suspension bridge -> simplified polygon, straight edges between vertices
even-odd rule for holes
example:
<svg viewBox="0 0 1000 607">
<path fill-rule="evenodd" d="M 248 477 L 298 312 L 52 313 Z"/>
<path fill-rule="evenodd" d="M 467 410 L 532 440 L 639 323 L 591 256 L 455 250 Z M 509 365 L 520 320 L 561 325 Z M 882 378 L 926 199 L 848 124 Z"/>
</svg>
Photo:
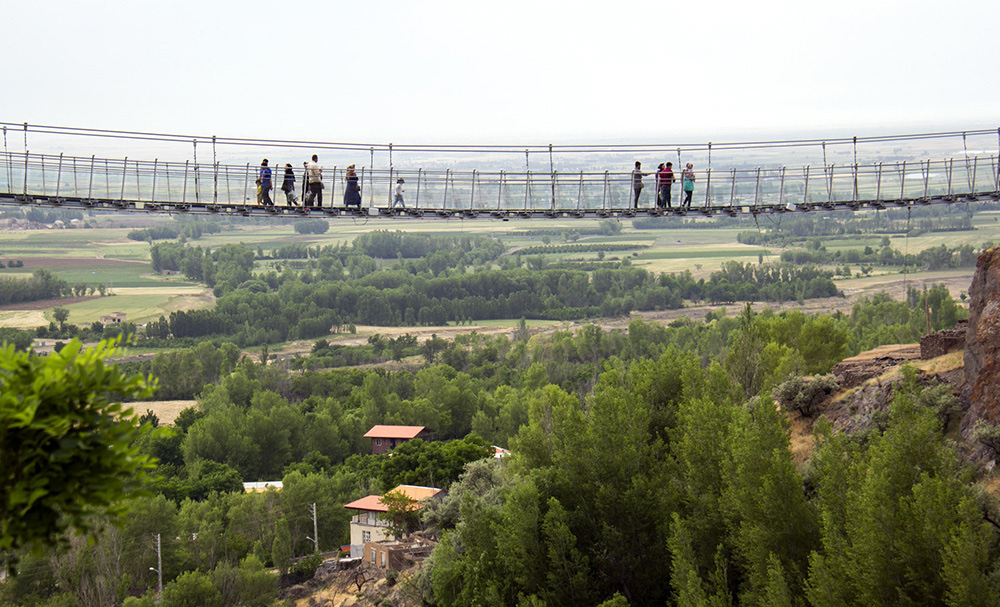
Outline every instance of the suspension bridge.
<svg viewBox="0 0 1000 607">
<path fill-rule="evenodd" d="M 613 217 L 753 215 L 820 210 L 854 210 L 1000 200 L 1000 161 L 993 145 L 1000 151 L 1000 129 L 844 138 L 693 144 L 533 145 L 407 145 L 240 139 L 2 123 L 5 148 L 0 156 L 0 205 L 150 213 L 182 213 L 268 217 L 495 218 L 606 218 Z M 288 158 L 333 152 L 370 155 L 370 163 L 355 170 L 361 187 L 361 205 L 344 205 L 346 166 L 322 166 L 323 205 L 304 206 L 301 199 L 305 189 L 304 162 L 293 168 L 299 205 L 287 205 L 280 190 L 285 160 L 271 163 L 274 205 L 258 204 L 256 182 L 260 167 L 253 163 L 219 163 L 218 148 L 234 146 Z M 29 149 L 29 136 L 110 138 L 116 147 L 140 141 L 193 144 L 193 158 L 170 160 L 43 153 Z M 557 170 L 554 158 L 584 157 L 593 165 L 602 158 L 643 157 L 675 162 L 670 208 L 657 206 L 657 179 L 653 165 L 644 167 L 642 192 L 636 201 L 632 170 L 589 169 Z M 464 157 L 462 162 L 524 154 L 524 170 L 398 167 L 392 155 Z M 890 148 L 916 142 L 926 147 L 961 150 L 960 154 L 858 161 L 859 150 Z M 781 153 L 791 158 L 805 150 L 822 155 L 821 163 L 792 166 L 764 163 L 750 167 L 742 156 Z M 682 166 L 691 158 L 700 160 L 693 171 L 695 188 L 689 205 L 683 205 Z M 393 191 L 400 178 L 405 184 L 404 206 L 393 207 Z M 530 170 L 530 155 L 548 160 L 548 170 Z M 7 141 L 23 134 L 23 150 L 11 150 Z M 198 145 L 211 150 L 212 160 L 198 160 Z M 828 151 L 848 158 L 848 162 L 827 162 Z M 969 151 L 970 139 L 986 149 Z M 721 153 L 732 166 L 718 167 Z"/>
</svg>

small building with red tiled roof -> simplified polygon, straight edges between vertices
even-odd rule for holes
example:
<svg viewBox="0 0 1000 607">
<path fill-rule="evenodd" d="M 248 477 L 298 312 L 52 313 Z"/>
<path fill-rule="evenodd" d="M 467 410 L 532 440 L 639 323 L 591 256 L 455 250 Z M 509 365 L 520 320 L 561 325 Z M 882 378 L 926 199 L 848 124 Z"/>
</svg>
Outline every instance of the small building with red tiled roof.
<svg viewBox="0 0 1000 607">
<path fill-rule="evenodd" d="M 424 430 L 424 426 L 380 425 L 375 425 L 363 436 L 367 438 L 371 438 L 372 442 L 371 454 L 381 454 L 390 452 L 397 446 L 420 435 Z"/>
<path fill-rule="evenodd" d="M 350 524 L 351 536 L 351 557 L 363 554 L 365 544 L 369 542 L 380 542 L 390 538 L 388 532 L 389 521 L 378 519 L 378 514 L 388 512 L 388 506 L 382 503 L 382 495 L 370 495 L 344 505 L 344 508 L 356 510 L 358 512 L 352 519 Z M 387 493 L 401 493 L 418 503 L 414 506 L 419 509 L 424 501 L 440 493 L 441 489 L 429 487 L 406 485 L 399 485 Z"/>
</svg>

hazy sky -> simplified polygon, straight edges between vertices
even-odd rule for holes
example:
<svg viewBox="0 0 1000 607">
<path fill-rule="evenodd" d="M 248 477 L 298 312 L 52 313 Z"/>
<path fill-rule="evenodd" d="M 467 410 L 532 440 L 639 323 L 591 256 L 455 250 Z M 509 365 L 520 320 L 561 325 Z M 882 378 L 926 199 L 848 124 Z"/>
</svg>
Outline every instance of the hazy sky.
<svg viewBox="0 0 1000 607">
<path fill-rule="evenodd" d="M 232 137 L 411 143 L 514 143 L 719 140 L 749 133 L 769 137 L 799 130 L 832 134 L 901 133 L 928 126 L 959 130 L 1000 126 L 1000 48 L 994 30 L 1000 23 L 998 0 L 913 1 L 619 2 L 474 1 L 418 2 L 280 2 L 200 0 L 100 2 L 19 0 L 3 5 L 1 121 Z"/>
</svg>

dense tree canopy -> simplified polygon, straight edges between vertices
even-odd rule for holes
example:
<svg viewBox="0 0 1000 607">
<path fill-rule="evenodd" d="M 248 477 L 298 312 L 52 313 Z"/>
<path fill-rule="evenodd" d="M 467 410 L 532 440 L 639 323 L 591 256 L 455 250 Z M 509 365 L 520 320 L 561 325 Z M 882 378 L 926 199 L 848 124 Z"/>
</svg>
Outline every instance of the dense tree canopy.
<svg viewBox="0 0 1000 607">
<path fill-rule="evenodd" d="M 676 309 L 686 300 L 715 302 L 800 300 L 838 295 L 829 271 L 790 264 L 757 265 L 727 262 L 707 279 L 696 280 L 688 273 L 657 275 L 621 262 L 588 270 L 581 267 L 549 267 L 545 256 L 529 256 L 526 268 L 520 254 L 502 257 L 506 249 L 499 240 L 489 237 L 425 235 L 377 230 L 357 237 L 350 245 L 311 247 L 301 243 L 282 244 L 268 253 L 232 243 L 211 251 L 174 242 L 151 245 L 153 271 L 173 270 L 213 287 L 218 299 L 214 310 L 178 311 L 146 328 L 148 337 L 197 338 L 222 335 L 242 346 L 325 336 L 345 325 L 437 325 L 468 320 L 528 318 L 572 320 L 626 314 L 634 310 Z M 255 261 L 282 259 L 285 264 L 264 272 Z M 612 245 L 570 245 L 576 247 L 616 248 Z"/>
<path fill-rule="evenodd" d="M 422 578 L 436 605 L 501 604 L 594 605 L 620 594 L 630 605 L 993 605 L 1000 599 L 1000 586 L 992 576 L 998 552 L 998 535 L 978 511 L 976 494 L 965 482 L 954 449 L 943 436 L 935 411 L 920 404 L 921 384 L 909 380 L 897 392 L 884 433 L 873 431 L 863 439 L 833 433 L 821 425 L 819 446 L 807 470 L 793 463 L 785 419 L 771 403 L 755 399 L 743 404 L 718 366 L 703 373 L 692 356 L 666 352 L 658 361 L 609 366 L 586 404 L 550 386 L 544 406 L 533 411 L 513 442 L 514 459 L 506 472 L 458 481 L 444 506 L 427 516 L 446 530 Z"/>
<path fill-rule="evenodd" d="M 69 293 L 69 287 L 65 281 L 54 277 L 50 271 L 40 267 L 34 271 L 29 278 L 0 278 L 0 305 L 47 299 L 57 298 Z"/>
</svg>

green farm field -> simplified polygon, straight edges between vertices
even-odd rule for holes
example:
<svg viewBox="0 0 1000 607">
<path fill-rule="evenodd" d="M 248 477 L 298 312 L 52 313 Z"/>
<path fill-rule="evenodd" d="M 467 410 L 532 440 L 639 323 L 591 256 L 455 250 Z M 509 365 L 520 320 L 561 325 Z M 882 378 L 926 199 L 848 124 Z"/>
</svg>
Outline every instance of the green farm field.
<svg viewBox="0 0 1000 607">
<path fill-rule="evenodd" d="M 95 289 L 102 284 L 110 296 L 45 302 L 46 308 L 38 309 L 39 302 L 30 302 L 18 308 L 9 306 L 0 312 L 0 326 L 27 328 L 47 324 L 52 320 L 51 309 L 58 306 L 66 307 L 70 312 L 68 322 L 81 325 L 91 323 L 112 312 L 124 312 L 129 322 L 144 323 L 176 310 L 210 307 L 215 299 L 204 285 L 195 284 L 178 275 L 162 276 L 152 273 L 148 243 L 129 240 L 126 235 L 134 226 L 112 228 L 45 230 L 25 230 L 0 232 L 0 261 L 22 261 L 24 267 L 0 269 L 0 277 L 27 276 L 42 267 L 71 286 L 84 284 Z"/>
<path fill-rule="evenodd" d="M 126 234 L 131 230 L 126 228 L 102 228 L 96 229 L 32 230 L 8 231 L 0 233 L 0 259 L 24 259 L 27 264 L 28 259 L 45 258 L 79 258 L 102 259 L 106 258 L 136 261 L 148 260 L 148 244 L 127 239 Z"/>
<path fill-rule="evenodd" d="M 127 321 L 141 324 L 169 315 L 171 311 L 207 308 L 214 304 L 214 297 L 209 289 L 202 286 L 165 286 L 161 287 L 136 287 L 115 289 L 113 295 L 89 298 L 79 301 L 75 298 L 64 301 L 48 300 L 46 309 L 28 309 L 29 305 L 41 302 L 30 302 L 22 309 L 16 309 L 12 306 L 0 311 L 0 327 L 29 328 L 48 324 L 53 319 L 52 308 L 63 307 L 69 311 L 68 323 L 80 325 L 88 325 L 113 312 L 125 312 Z"/>
<path fill-rule="evenodd" d="M 104 285 L 113 296 L 63 303 L 54 300 L 46 310 L 31 306 L 0 310 L 0 326 L 30 327 L 49 323 L 53 306 L 64 305 L 70 310 L 69 323 L 88 324 L 111 312 L 124 312 L 130 322 L 144 323 L 176 310 L 198 309 L 215 305 L 211 291 L 178 275 L 162 276 L 151 273 L 148 243 L 129 240 L 126 236 L 131 229 L 161 225 L 177 227 L 183 224 L 168 217 L 100 217 L 94 229 L 18 230 L 0 232 L 0 261 L 20 260 L 24 267 L 0 269 L 0 276 L 26 276 L 38 268 L 45 268 L 69 284 Z M 240 243 L 266 251 L 295 241 L 313 246 L 350 244 L 358 235 L 376 230 L 418 232 L 436 235 L 491 235 L 501 239 L 510 250 L 543 245 L 544 238 L 553 246 L 564 244 L 563 233 L 600 227 L 599 220 L 548 219 L 527 221 L 467 220 L 360 220 L 341 218 L 332 220 L 327 234 L 305 235 L 294 232 L 294 222 L 224 227 L 224 231 L 189 241 L 190 246 L 211 247 Z M 782 249 L 738 244 L 737 235 L 747 227 L 635 230 L 626 219 L 621 232 L 613 235 L 583 235 L 576 244 L 618 244 L 643 248 L 603 253 L 604 261 L 628 258 L 633 265 L 656 273 L 689 271 L 697 277 L 706 277 L 728 260 L 750 263 L 776 261 Z M 1000 242 L 1000 211 L 975 215 L 976 231 L 927 233 L 916 236 L 892 236 L 891 246 L 913 253 L 935 246 L 970 244 L 977 247 L 988 241 Z M 869 293 L 881 288 L 902 291 L 904 277 L 900 274 L 885 274 L 837 281 L 838 286 L 847 293 Z M 943 272 L 911 273 L 904 278 L 917 284 L 927 281 L 945 282 L 956 296 L 968 288 L 972 269 Z M 828 251 L 881 245 L 882 235 L 823 239 Z M 593 261 L 601 259 L 597 252 L 543 254 L 551 263 L 566 259 Z M 496 328 L 513 326 L 503 321 L 479 325 Z M 697 217 L 700 225 L 714 220 Z"/>
<path fill-rule="evenodd" d="M 70 312 L 68 322 L 80 325 L 88 325 L 98 320 L 102 316 L 115 312 L 124 312 L 128 321 L 141 324 L 158 319 L 161 315 L 168 316 L 171 311 L 205 308 L 211 307 L 215 302 L 210 290 L 204 287 L 128 288 L 116 289 L 113 296 L 93 299 L 65 306 Z"/>
</svg>

